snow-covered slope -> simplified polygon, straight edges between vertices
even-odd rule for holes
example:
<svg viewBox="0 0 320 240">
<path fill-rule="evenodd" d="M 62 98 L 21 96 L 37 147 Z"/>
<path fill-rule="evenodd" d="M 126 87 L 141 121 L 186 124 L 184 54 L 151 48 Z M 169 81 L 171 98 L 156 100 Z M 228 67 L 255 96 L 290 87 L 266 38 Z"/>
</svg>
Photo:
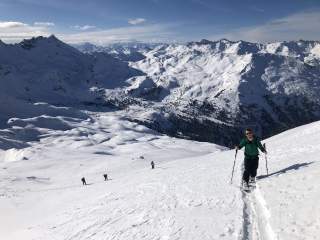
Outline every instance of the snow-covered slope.
<svg viewBox="0 0 320 240">
<path fill-rule="evenodd" d="M 320 233 L 320 208 L 317 202 L 320 196 L 319 174 L 320 170 L 319 151 L 320 153 L 320 121 L 310 124 L 295 128 L 265 140 L 269 149 L 269 177 L 263 172 L 259 179 L 259 186 L 260 190 L 263 194 L 267 217 L 277 239 L 319 239 Z M 264 169 L 263 161 L 260 168 Z"/>
<path fill-rule="evenodd" d="M 271 43 L 267 44 L 262 48 L 262 52 L 270 53 L 273 54 L 277 54 L 290 57 L 296 58 L 309 64 L 314 66 L 318 65 L 319 67 L 320 55 L 320 45 L 319 41 L 305 41 L 301 40 L 299 41 L 281 42 L 275 43 Z"/>
<path fill-rule="evenodd" d="M 78 113 L 76 109 L 70 109 L 70 107 L 81 108 L 81 104 L 97 103 L 101 103 L 101 99 L 104 95 L 104 89 L 121 87 L 126 85 L 127 78 L 137 75 L 141 75 L 142 73 L 129 67 L 127 63 L 119 60 L 106 53 L 99 53 L 92 55 L 83 54 L 74 48 L 62 42 L 52 35 L 48 38 L 41 37 L 25 40 L 18 44 L 0 44 L 0 128 L 4 128 L 8 127 L 7 122 L 9 118 L 30 118 L 45 115 L 52 117 L 58 116 L 73 117 L 83 116 L 86 114 Z M 0 134 L 0 138 L 4 137 Z"/>
<path fill-rule="evenodd" d="M 160 135 L 140 125 L 123 120 L 121 113 L 110 112 L 102 115 L 91 114 L 93 121 L 71 122 L 73 129 L 69 130 L 49 131 L 46 137 L 24 149 L 12 149 L 0 152 L 1 166 L 0 206 L 1 212 L 0 223 L 0 232 L 2 237 L 8 240 L 17 239 L 87 239 L 131 239 L 178 238 L 196 237 L 223 236 L 228 239 L 238 234 L 240 225 L 236 223 L 241 221 L 241 201 L 234 201 L 241 196 L 230 187 L 226 190 L 223 183 L 227 170 L 224 174 L 217 166 L 225 165 L 213 156 L 224 148 L 212 144 L 195 142 L 179 139 L 175 139 Z M 221 216 L 215 220 L 216 233 L 211 233 L 211 216 Z M 89 185 L 83 188 L 79 179 L 84 175 Z M 105 183 L 102 176 L 104 173 L 108 173 L 111 180 Z M 151 172 L 150 165 L 152 159 L 155 163 L 157 168 Z M 238 213 L 238 218 L 233 218 L 234 213 Z M 209 181 L 216 174 L 215 181 Z M 215 162 L 216 168 L 210 165 Z"/>
<path fill-rule="evenodd" d="M 48 38 L 39 37 L 24 41 L 19 44 L 2 44 L 0 47 L 0 57 L 1 95 L 5 94 L 20 99 L 28 100 L 32 102 L 41 101 L 64 104 L 73 101 L 89 101 L 95 98 L 94 93 L 90 93 L 90 88 L 113 88 L 125 85 L 125 80 L 139 72 L 129 68 L 126 63 L 118 60 L 107 54 L 100 53 L 93 56 L 84 54 L 52 36 Z"/>
<path fill-rule="evenodd" d="M 233 186 L 229 183 L 234 156 L 234 152 L 212 144 L 172 138 L 158 134 L 142 126 L 123 119 L 124 112 L 109 112 L 102 113 L 87 112 L 91 119 L 76 122 L 65 119 L 64 123 L 70 128 L 56 126 L 56 130 L 35 127 L 45 135 L 38 143 L 29 142 L 29 147 L 21 149 L 0 150 L 0 236 L 7 240 L 22 239 L 98 239 L 257 239 L 282 239 L 287 240 L 316 239 L 320 233 L 319 208 L 318 201 L 320 190 L 316 183 L 320 167 L 318 156 L 320 133 L 320 122 L 300 127 L 283 133 L 267 140 L 269 168 L 269 176 L 265 176 L 265 165 L 261 155 L 258 185 L 256 190 L 250 194 L 243 194 L 239 189 L 241 174 L 241 154 L 238 155 Z M 83 187 L 79 179 L 84 176 L 89 185 Z M 111 181 L 103 181 L 103 173 L 108 173 Z M 152 171 L 149 163 L 153 160 L 157 167 Z M 21 122 L 33 122 L 28 119 Z"/>
</svg>

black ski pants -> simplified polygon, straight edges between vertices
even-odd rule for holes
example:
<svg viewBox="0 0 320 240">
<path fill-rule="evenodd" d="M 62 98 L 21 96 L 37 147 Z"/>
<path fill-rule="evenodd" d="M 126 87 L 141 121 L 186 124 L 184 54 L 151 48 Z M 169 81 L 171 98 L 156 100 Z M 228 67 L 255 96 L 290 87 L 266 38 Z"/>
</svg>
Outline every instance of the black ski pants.
<svg viewBox="0 0 320 240">
<path fill-rule="evenodd" d="M 259 162 L 259 156 L 251 156 L 245 155 L 244 164 L 243 181 L 247 183 L 249 182 L 249 178 L 252 177 L 256 177 L 257 173 L 258 166 Z"/>
</svg>

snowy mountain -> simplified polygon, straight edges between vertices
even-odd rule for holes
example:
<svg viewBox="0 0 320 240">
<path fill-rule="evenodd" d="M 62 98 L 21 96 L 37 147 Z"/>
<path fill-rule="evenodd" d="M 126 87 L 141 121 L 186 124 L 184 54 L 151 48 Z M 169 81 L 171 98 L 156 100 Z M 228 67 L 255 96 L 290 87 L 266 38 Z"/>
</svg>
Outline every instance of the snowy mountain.
<svg viewBox="0 0 320 240">
<path fill-rule="evenodd" d="M 35 130 L 35 127 L 49 128 L 53 130 L 61 127 L 66 130 L 65 120 L 80 121 L 91 118 L 80 110 L 86 105 L 92 105 L 104 103 L 104 89 L 121 87 L 127 85 L 126 80 L 130 77 L 144 74 L 139 71 L 129 67 L 127 63 L 119 60 L 106 53 L 84 54 L 52 36 L 48 38 L 41 37 L 25 40 L 18 44 L 0 44 L 0 127 L 0 148 L 22 147 L 27 145 L 27 141 L 39 141 L 43 131 Z"/>
<path fill-rule="evenodd" d="M 1 43 L 0 48 L 0 77 L 1 81 L 0 94 L 0 110 L 1 114 L 0 121 L 0 126 L 4 126 L 7 120 L 11 117 L 34 117 L 33 111 L 38 117 L 38 113 L 43 111 L 44 105 L 38 106 L 33 103 L 43 102 L 49 104 L 64 106 L 78 105 L 84 103 L 97 102 L 103 95 L 100 89 L 114 88 L 126 85 L 126 80 L 130 77 L 144 74 L 137 70 L 130 68 L 127 63 L 119 60 L 106 53 L 99 53 L 92 55 L 83 54 L 74 48 L 62 42 L 53 36 L 46 38 L 41 37 L 25 40 L 18 44 L 7 44 Z"/>
<path fill-rule="evenodd" d="M 0 76 L 1 80 L 0 95 L 0 127 L 14 129 L 18 121 L 7 121 L 12 118 L 31 118 L 47 115 L 54 118 L 61 115 L 57 114 L 64 107 L 76 112 L 94 106 L 103 111 L 104 107 L 113 107 L 117 109 L 125 109 L 124 117 L 158 131 L 173 136 L 211 142 L 233 147 L 245 127 L 252 127 L 263 137 L 271 136 L 284 130 L 320 119 L 319 89 L 320 81 L 320 42 L 305 41 L 259 44 L 240 41 L 234 42 L 224 39 L 214 42 L 206 40 L 184 44 L 160 44 L 149 45 L 140 43 L 116 44 L 102 48 L 87 44 L 82 46 L 82 52 L 62 42 L 52 35 L 48 38 L 41 37 L 25 40 L 18 44 L 10 44 L 0 43 Z M 14 133 L 5 136 L 18 136 Z M 75 115 L 81 115 L 85 119 L 82 112 Z"/>
<path fill-rule="evenodd" d="M 290 130 L 267 140 L 269 176 L 266 175 L 264 157 L 261 156 L 257 187 L 250 195 L 240 192 L 242 152 L 238 153 L 233 184 L 229 184 L 235 151 L 212 144 L 172 138 L 157 133 L 143 126 L 123 119 L 124 113 L 120 111 L 98 112 L 86 111 L 91 120 L 74 121 L 70 119 L 63 121 L 70 128 L 57 127 L 55 131 L 37 127 L 33 128 L 44 133 L 39 142 L 29 142 L 30 146 L 20 149 L 0 150 L 0 235 L 5 240 L 31 239 L 89 239 L 93 240 L 108 239 L 128 240 L 133 239 L 262 239 L 281 239 L 286 240 L 317 239 L 320 233 L 320 224 L 319 219 L 320 209 L 317 201 L 320 189 L 316 183 L 320 167 L 319 157 L 320 121 L 315 123 Z M 85 176 L 88 186 L 82 186 L 80 178 Z M 104 181 L 103 176 L 107 172 L 110 181 Z M 151 170 L 150 161 L 155 161 L 155 169 Z M 30 124 L 32 120 L 25 120 Z"/>
<path fill-rule="evenodd" d="M 146 58 L 140 61 L 131 63 L 131 66 L 144 72 L 146 76 L 132 78 L 132 86 L 127 89 L 127 93 L 133 97 L 155 102 L 154 118 L 146 120 L 141 119 L 141 122 L 147 122 L 148 126 L 175 135 L 183 135 L 198 140 L 211 141 L 226 145 L 234 145 L 233 136 L 237 136 L 242 128 L 252 127 L 265 137 L 290 128 L 319 119 L 320 115 L 319 95 L 320 85 L 320 72 L 319 57 L 320 42 L 308 41 L 273 43 L 264 45 L 240 41 L 234 42 L 223 39 L 215 42 L 204 40 L 181 45 L 160 46 L 146 53 Z M 221 135 L 226 135 L 225 141 L 220 141 Z"/>
<path fill-rule="evenodd" d="M 0 49 L 1 77 L 1 92 L 9 93 L 19 99 L 31 99 L 31 101 L 40 101 L 60 103 L 65 103 L 68 101 L 88 100 L 92 99 L 88 90 L 93 87 L 98 88 L 114 88 L 124 86 L 127 78 L 136 75 L 139 71 L 132 69 L 125 63 L 114 58 L 107 54 L 101 53 L 93 55 L 87 55 L 82 53 L 52 36 L 48 38 L 39 37 L 24 41 L 19 44 L 10 45 L 2 44 Z"/>
</svg>

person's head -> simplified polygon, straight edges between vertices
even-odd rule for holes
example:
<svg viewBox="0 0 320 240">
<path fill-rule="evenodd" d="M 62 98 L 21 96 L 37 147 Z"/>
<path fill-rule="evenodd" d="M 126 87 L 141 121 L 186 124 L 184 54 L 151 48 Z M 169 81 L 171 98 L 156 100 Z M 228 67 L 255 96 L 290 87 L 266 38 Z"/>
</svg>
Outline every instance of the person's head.
<svg viewBox="0 0 320 240">
<path fill-rule="evenodd" d="M 248 139 L 251 140 L 253 139 L 253 130 L 249 128 L 248 127 L 245 131 L 245 134 Z"/>
</svg>

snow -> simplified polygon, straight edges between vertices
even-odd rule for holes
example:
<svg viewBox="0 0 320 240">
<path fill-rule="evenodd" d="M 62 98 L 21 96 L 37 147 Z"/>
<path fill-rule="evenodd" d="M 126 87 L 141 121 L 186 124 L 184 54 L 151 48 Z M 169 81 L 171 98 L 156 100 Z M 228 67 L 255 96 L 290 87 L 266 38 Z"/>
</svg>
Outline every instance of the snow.
<svg viewBox="0 0 320 240">
<path fill-rule="evenodd" d="M 310 53 L 315 56 L 315 57 L 320 58 L 320 44 L 315 46 L 311 49 Z"/>
<path fill-rule="evenodd" d="M 262 175 L 259 185 L 264 198 L 270 212 L 270 223 L 274 228 L 275 234 L 281 239 L 318 239 L 320 232 L 320 208 L 317 203 L 320 196 L 320 186 L 317 184 L 320 167 L 319 159 L 320 143 L 320 122 L 317 122 L 293 129 L 273 137 L 266 141 L 267 145 L 270 150 L 269 162 L 270 164 L 269 171 L 271 176 L 264 178 Z"/>
<path fill-rule="evenodd" d="M 128 63 L 119 60 L 106 53 L 98 53 L 94 55 L 85 54 L 70 46 L 52 36 L 48 38 L 40 37 L 25 40 L 18 44 L 4 44 L 0 46 L 0 74 L 2 81 L 0 91 L 2 98 L 12 97 L 33 102 L 42 102 L 66 105 L 66 104 L 93 101 L 102 94 L 89 90 L 95 88 L 114 88 L 126 85 L 125 81 L 129 78 L 142 73 L 128 67 Z"/>
<path fill-rule="evenodd" d="M 174 113 L 187 120 L 189 116 L 200 121 L 210 120 L 210 124 L 224 132 L 235 127 L 229 120 L 241 115 L 246 124 L 251 115 L 259 123 L 268 119 L 249 108 L 240 113 L 238 108 L 255 104 L 270 113 L 279 132 L 285 122 L 277 112 L 291 106 L 299 107 L 291 109 L 296 115 L 289 115 L 288 126 L 296 126 L 300 117 L 309 122 L 319 116 L 319 59 L 319 42 L 304 41 L 275 43 L 263 45 L 240 41 L 232 42 L 225 39 L 215 42 L 204 40 L 195 43 L 149 46 L 142 44 L 136 46 L 101 48 L 99 53 L 92 53 L 93 46 L 84 46 L 91 54 L 83 54 L 52 36 L 48 38 L 36 38 L 12 45 L 0 42 L 0 76 L 2 80 L 0 94 L 0 239 L 129 239 L 282 239 L 286 240 L 317 239 L 320 232 L 320 209 L 316 203 L 320 196 L 320 187 L 316 185 L 319 171 L 318 153 L 320 149 L 320 121 L 287 131 L 266 140 L 268 150 L 269 176 L 265 171 L 264 155 L 261 156 L 257 188 L 250 195 L 240 191 L 242 154 L 238 155 L 233 185 L 229 184 L 235 151 L 214 144 L 174 138 L 162 135 L 131 120 L 143 120 L 145 124 L 155 119 L 157 124 L 173 124 L 165 120 Z M 104 106 L 112 97 L 124 102 L 125 110 L 110 109 Z M 208 112 L 198 114 L 195 109 L 204 103 L 209 104 Z M 131 96 L 140 98 L 137 104 L 130 104 Z M 264 97 L 269 95 L 274 97 L 272 106 Z M 84 176 L 89 184 L 83 187 L 80 180 Z M 103 176 L 106 172 L 111 180 L 105 182 Z M 156 168 L 151 170 L 150 161 L 155 161 Z M 229 136 L 217 136 L 223 140 Z M 184 128 L 193 128 L 192 123 Z M 198 106 L 194 99 L 202 103 Z"/>
<path fill-rule="evenodd" d="M 317 199 L 319 198 L 320 188 L 317 183 L 318 175 L 320 168 L 320 163 L 318 158 L 320 147 L 319 137 L 320 135 L 320 122 L 315 122 L 282 133 L 272 137 L 264 141 L 267 145 L 268 155 L 268 163 L 269 175 L 266 174 L 265 159 L 261 155 L 257 187 L 251 194 L 244 195 L 244 212 L 247 235 L 248 239 L 282 239 L 286 240 L 293 239 L 318 239 L 320 232 L 320 219 L 319 221 L 320 208 L 317 203 Z"/>
<path fill-rule="evenodd" d="M 215 137 L 207 137 L 201 132 L 210 125 L 209 130 L 215 133 L 220 129 L 234 132 L 247 125 L 254 126 L 255 130 L 264 137 L 292 127 L 318 120 L 320 115 L 319 90 L 319 42 L 312 41 L 285 42 L 269 44 L 260 44 L 241 41 L 234 42 L 224 39 L 214 42 L 206 40 L 184 44 L 145 44 L 141 43 L 115 44 L 111 46 L 97 47 L 87 44 L 77 47 L 87 53 L 83 53 L 52 36 L 47 38 L 41 37 L 26 40 L 18 44 L 0 44 L 0 76 L 2 80 L 0 85 L 0 127 L 5 129 L 10 118 L 30 118 L 29 125 L 43 123 L 45 119 L 31 119 L 45 114 L 46 122 L 55 120 L 57 125 L 64 125 L 64 120 L 51 115 L 52 109 L 35 105 L 40 102 L 56 106 L 64 106 L 77 113 L 77 108 L 86 108 L 90 106 L 116 105 L 128 110 L 127 118 L 145 124 L 149 127 L 174 136 L 182 136 L 204 141 L 210 141 L 231 146 L 235 143 L 234 137 L 221 141 Z M 4 145 L 10 146 L 7 142 L 13 140 L 7 136 Z M 225 124 L 233 128 L 226 129 Z"/>
<path fill-rule="evenodd" d="M 138 124 L 127 121 L 121 111 L 100 113 L 86 111 L 90 118 L 75 122 L 64 119 L 65 123 L 70 125 L 70 129 L 57 129 L 38 127 L 45 135 L 36 142 L 28 142 L 29 147 L 4 150 L 0 150 L 0 233 L 3 239 L 183 239 L 316 239 L 320 232 L 319 209 L 317 202 L 320 190 L 316 183 L 320 166 L 318 158 L 320 127 L 320 121 L 288 131 L 266 140 L 268 150 L 269 176 L 265 176 L 264 158 L 261 156 L 257 189 L 248 195 L 239 190 L 241 179 L 241 154 L 238 155 L 233 184 L 230 184 L 231 171 L 235 152 L 217 145 L 167 137 Z M 14 119 L 18 122 L 30 123 L 32 119 Z M 82 187 L 80 179 L 85 176 L 88 184 Z M 103 173 L 108 173 L 109 181 L 103 181 Z M 156 168 L 151 170 L 150 161 L 155 161 Z"/>
<path fill-rule="evenodd" d="M 1 205 L 0 232 L 5 239 L 60 239 L 137 239 L 151 239 L 194 238 L 200 236 L 204 239 L 218 238 L 231 239 L 239 234 L 239 222 L 241 222 L 241 208 L 240 193 L 231 186 L 226 187 L 224 183 L 229 177 L 229 169 L 221 170 L 226 163 L 216 159 L 215 155 L 225 149 L 213 144 L 170 138 L 156 133 L 140 125 L 122 119 L 122 114 L 110 112 L 105 114 L 93 114 L 94 122 L 83 121 L 75 129 L 53 132 L 24 150 L 12 149 L 2 152 L 0 198 Z M 84 175 L 90 185 L 83 187 L 79 179 Z M 104 182 L 102 176 L 106 171 L 109 175 L 110 181 Z M 156 162 L 156 169 L 150 170 L 150 161 Z M 27 157 L 25 161 L 21 160 L 20 154 Z M 232 217 L 237 211 L 239 218 Z"/>
<path fill-rule="evenodd" d="M 215 42 L 204 40 L 185 44 L 176 44 L 165 46 L 159 46 L 145 53 L 146 59 L 129 63 L 132 67 L 143 72 L 147 75 L 139 77 L 139 81 L 131 81 L 130 89 L 135 88 L 134 96 L 139 98 L 139 89 L 141 98 L 145 98 L 148 88 L 142 78 L 148 82 L 150 95 L 157 86 L 162 92 L 157 99 L 165 104 L 178 102 L 183 106 L 185 102 L 192 100 L 211 103 L 217 109 L 223 109 L 234 119 L 238 114 L 245 115 L 241 107 L 245 106 L 249 108 L 253 106 L 269 113 L 274 122 L 279 122 L 279 114 L 269 100 L 266 100 L 266 96 L 271 98 L 281 108 L 287 107 L 278 99 L 288 97 L 292 98 L 304 96 L 311 102 L 318 102 L 319 83 L 317 59 L 317 55 L 320 44 L 315 41 L 304 41 L 261 44 L 250 43 L 242 41 L 234 42 L 223 39 Z M 306 63 L 312 64 L 316 67 L 312 69 Z"/>
</svg>

